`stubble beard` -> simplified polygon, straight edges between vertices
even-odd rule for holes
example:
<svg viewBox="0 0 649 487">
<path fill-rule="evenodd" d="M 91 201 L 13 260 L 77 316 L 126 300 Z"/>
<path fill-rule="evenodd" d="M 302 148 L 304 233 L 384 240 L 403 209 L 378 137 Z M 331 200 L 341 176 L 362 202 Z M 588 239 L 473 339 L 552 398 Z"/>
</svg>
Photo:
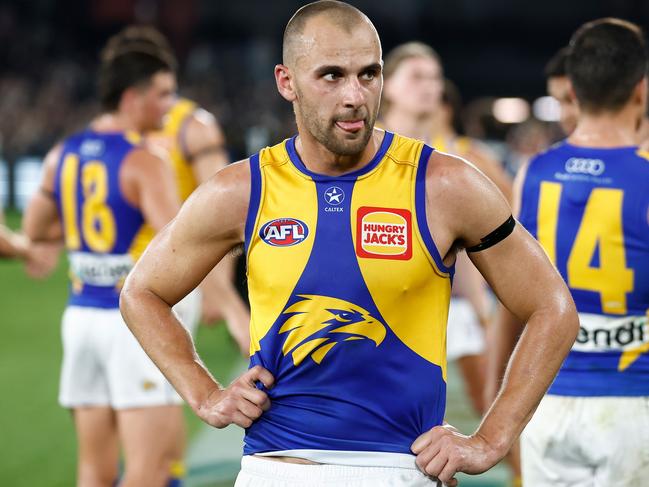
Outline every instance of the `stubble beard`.
<svg viewBox="0 0 649 487">
<path fill-rule="evenodd" d="M 344 134 L 340 133 L 341 129 L 337 128 L 335 124 L 336 120 L 321 119 L 318 115 L 316 108 L 296 103 L 295 108 L 296 115 L 301 119 L 304 126 L 311 136 L 317 140 L 321 145 L 334 154 L 342 156 L 353 156 L 361 154 L 367 146 L 372 134 L 374 125 L 376 118 L 376 114 L 370 114 L 365 117 L 365 125 L 363 129 L 353 135 L 353 139 L 347 139 Z"/>
</svg>

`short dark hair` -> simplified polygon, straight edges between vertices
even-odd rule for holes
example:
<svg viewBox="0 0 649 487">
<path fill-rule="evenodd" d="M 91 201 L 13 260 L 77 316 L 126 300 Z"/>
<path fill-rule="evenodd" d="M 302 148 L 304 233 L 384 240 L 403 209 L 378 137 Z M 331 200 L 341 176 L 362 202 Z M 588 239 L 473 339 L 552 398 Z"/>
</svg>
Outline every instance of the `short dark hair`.
<svg viewBox="0 0 649 487">
<path fill-rule="evenodd" d="M 642 31 L 637 25 L 620 19 L 604 18 L 584 24 L 572 37 L 567 62 L 567 69 L 580 109 L 592 112 L 611 111 L 618 111 L 628 102 L 636 85 L 647 75 L 647 51 Z"/>
<path fill-rule="evenodd" d="M 295 38 L 302 33 L 308 20 L 321 14 L 327 14 L 338 25 L 347 31 L 351 32 L 358 24 L 362 20 L 368 18 L 359 9 L 345 2 L 334 0 L 319 0 L 303 6 L 296 11 L 287 24 L 283 36 L 283 64 L 289 64 L 293 59 L 294 55 L 293 50 L 293 46 Z"/>
<path fill-rule="evenodd" d="M 176 60 L 165 38 L 152 28 L 128 27 L 109 39 L 100 56 L 100 65 L 98 79 L 98 91 L 102 108 L 106 111 L 113 111 L 118 108 L 122 94 L 129 88 L 140 86 L 146 86 L 154 75 L 160 72 L 176 72 Z"/>
<path fill-rule="evenodd" d="M 544 74 L 547 79 L 555 77 L 560 77 L 567 76 L 567 60 L 569 52 L 569 47 L 565 46 L 558 50 L 546 64 L 544 70 Z"/>
</svg>

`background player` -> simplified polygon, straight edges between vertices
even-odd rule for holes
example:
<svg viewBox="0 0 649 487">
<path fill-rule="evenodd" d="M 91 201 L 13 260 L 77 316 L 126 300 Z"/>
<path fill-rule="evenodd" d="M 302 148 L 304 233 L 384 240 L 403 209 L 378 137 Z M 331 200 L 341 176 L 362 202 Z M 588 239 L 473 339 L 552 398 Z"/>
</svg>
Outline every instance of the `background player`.
<svg viewBox="0 0 649 487">
<path fill-rule="evenodd" d="M 541 251 L 525 232 L 514 227 L 506 200 L 483 175 L 459 159 L 430 151 L 421 142 L 373 129 L 382 88 L 380 43 L 374 27 L 360 11 L 342 2 L 324 1 L 302 7 L 287 25 L 284 41 L 284 63 L 274 70 L 279 91 L 295 108 L 299 136 L 226 168 L 195 192 L 172 225 L 158 236 L 129 277 L 121 297 L 124 316 L 141 343 L 198 414 L 209 423 L 220 428 L 232 422 L 248 428 L 240 485 L 285 485 L 287 475 L 309 486 L 350 475 L 349 463 L 355 464 L 353 485 L 375 480 L 377 486 L 397 481 L 402 485 L 428 485 L 430 480 L 416 471 L 415 462 L 427 473 L 450 483 L 456 471 L 478 472 L 487 469 L 506 453 L 558 368 L 577 331 L 576 317 L 567 290 Z M 456 245 L 472 246 L 473 259 L 503 300 L 531 324 L 513 361 L 508 382 L 476 434 L 467 437 L 448 427 L 429 428 L 442 423 L 444 397 L 444 331 Z M 172 314 L 169 304 L 179 301 L 229 249 L 245 241 L 247 245 L 253 345 L 252 368 L 224 391 L 197 359 L 190 338 Z M 351 221 L 391 216 L 395 224 L 376 227 L 408 228 L 406 216 L 427 236 L 426 245 L 408 229 L 403 244 L 412 246 L 412 259 L 370 259 L 395 250 L 355 247 Z M 526 293 L 519 292 L 530 274 L 541 282 Z M 291 462 L 332 463 L 335 467 L 295 465 Z M 417 180 L 419 208 L 416 212 L 411 197 Z M 268 452 L 275 461 L 253 456 Z M 432 298 L 434 307 L 417 304 Z M 341 335 L 329 343 L 327 333 Z"/>
<path fill-rule="evenodd" d="M 198 185 L 205 181 L 216 172 L 228 164 L 228 158 L 223 134 L 214 116 L 189 99 L 181 98 L 176 100 L 164 119 L 162 129 L 147 134 L 147 141 L 164 152 L 172 165 L 181 201 L 185 201 Z M 208 325 L 224 318 L 229 331 L 243 354 L 249 356 L 249 312 L 233 285 L 235 258 L 230 255 L 211 272 L 200 286 L 186 297 L 175 309 L 183 318 L 183 324 L 193 331 L 201 318 Z M 166 39 L 159 31 L 149 26 L 130 26 L 114 37 L 105 52 L 109 57 L 111 51 L 127 48 L 130 43 L 150 44 L 171 53 L 171 47 Z"/>
<path fill-rule="evenodd" d="M 647 315 L 649 308 L 649 194 L 646 189 L 649 173 L 647 155 L 636 147 L 637 127 L 644 114 L 647 100 L 647 53 L 643 33 L 635 24 L 615 19 L 603 19 L 583 25 L 572 37 L 567 62 L 567 70 L 577 99 L 579 115 L 576 127 L 568 139 L 535 158 L 520 176 L 521 188 L 520 221 L 540 242 L 570 287 L 579 312 L 581 327 L 576 341 L 557 377 L 522 436 L 523 477 L 526 486 L 612 485 L 635 486 L 644 484 L 649 473 L 646 445 L 649 441 L 649 369 Z M 517 331 L 515 322 L 510 317 L 499 323 L 503 332 L 496 351 L 512 349 Z"/>
<path fill-rule="evenodd" d="M 545 74 L 547 82 L 547 92 L 559 102 L 560 110 L 560 118 L 559 122 L 563 131 L 566 136 L 570 135 L 576 127 L 578 115 L 578 108 L 567 71 L 567 63 L 569 48 L 564 46 L 550 59 L 545 68 Z"/>
<path fill-rule="evenodd" d="M 122 486 L 162 486 L 168 482 L 183 434 L 181 400 L 143 351 L 122 321 L 118 308 L 119 291 L 127 274 L 148 243 L 149 237 L 145 224 L 158 231 L 171 220 L 179 208 L 172 172 L 164 161 L 142 145 L 140 133 L 159 128 L 163 117 L 173 103 L 176 87 L 173 58 L 164 50 L 141 43 L 102 58 L 98 82 L 103 113 L 94 120 L 86 130 L 70 137 L 50 151 L 45 160 L 41 189 L 29 203 L 23 222 L 25 233 L 35 241 L 45 240 L 62 228 L 70 263 L 71 291 L 62 326 L 64 351 L 59 400 L 62 405 L 72 410 L 78 439 L 78 486 L 112 486 L 117 478 L 119 444 L 123 449 L 126 463 Z"/>
</svg>

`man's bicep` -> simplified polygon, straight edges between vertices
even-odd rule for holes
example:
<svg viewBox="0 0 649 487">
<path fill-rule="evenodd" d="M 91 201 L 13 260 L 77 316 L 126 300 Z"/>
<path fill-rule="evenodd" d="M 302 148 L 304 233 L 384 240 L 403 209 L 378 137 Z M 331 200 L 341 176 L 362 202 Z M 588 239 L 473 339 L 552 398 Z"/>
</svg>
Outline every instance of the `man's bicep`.
<svg viewBox="0 0 649 487">
<path fill-rule="evenodd" d="M 469 254 L 472 261 L 480 271 L 503 304 L 521 321 L 526 322 L 533 312 L 546 306 L 561 304 L 557 300 L 566 299 L 567 289 L 561 277 L 553 266 L 540 246 L 521 225 L 517 223 L 511 235 L 492 247 L 486 250 Z"/>
</svg>

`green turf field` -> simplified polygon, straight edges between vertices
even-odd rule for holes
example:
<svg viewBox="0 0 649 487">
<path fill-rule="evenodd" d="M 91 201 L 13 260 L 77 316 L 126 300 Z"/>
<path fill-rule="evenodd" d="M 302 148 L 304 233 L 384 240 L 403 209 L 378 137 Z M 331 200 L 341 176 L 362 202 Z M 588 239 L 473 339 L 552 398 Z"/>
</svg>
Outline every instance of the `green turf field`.
<svg viewBox="0 0 649 487">
<path fill-rule="evenodd" d="M 60 319 L 65 304 L 67 292 L 65 261 L 63 257 L 55 274 L 45 281 L 32 281 L 25 277 L 20 263 L 0 260 L 0 382 L 4 394 L 0 402 L 0 486 L 25 487 L 69 487 L 75 484 L 75 442 L 73 426 L 69 414 L 56 404 L 61 356 Z M 200 422 L 191 412 L 187 411 L 190 439 L 187 487 L 231 487 L 238 468 L 241 434 L 236 428 L 216 432 Z M 220 380 L 225 381 L 244 365 L 222 325 L 212 329 L 201 327 L 197 339 L 197 347 L 208 367 Z M 478 422 L 470 410 L 455 368 L 451 365 L 449 369 L 447 419 L 463 431 L 470 432 Z M 478 478 L 465 478 L 461 485 L 479 487 L 499 487 L 505 485 L 506 472 L 501 466 Z M 10 213 L 6 218 L 9 226 L 16 229 L 19 225 L 19 215 Z"/>
<path fill-rule="evenodd" d="M 69 414 L 57 404 L 59 369 L 61 359 L 60 320 L 67 296 L 66 263 L 63 257 L 54 275 L 44 281 L 33 281 L 25 277 L 21 263 L 0 260 L 0 334 L 0 383 L 4 392 L 0 404 L 0 485 L 16 487 L 37 487 L 73 486 L 75 477 L 75 441 L 73 427 Z M 201 327 L 197 340 L 199 352 L 215 375 L 228 375 L 237 358 L 237 351 L 222 325 L 212 329 Z M 188 410 L 189 430 L 194 435 L 202 423 Z M 7 224 L 13 228 L 19 227 L 19 217 L 15 214 L 7 214 Z"/>
</svg>

